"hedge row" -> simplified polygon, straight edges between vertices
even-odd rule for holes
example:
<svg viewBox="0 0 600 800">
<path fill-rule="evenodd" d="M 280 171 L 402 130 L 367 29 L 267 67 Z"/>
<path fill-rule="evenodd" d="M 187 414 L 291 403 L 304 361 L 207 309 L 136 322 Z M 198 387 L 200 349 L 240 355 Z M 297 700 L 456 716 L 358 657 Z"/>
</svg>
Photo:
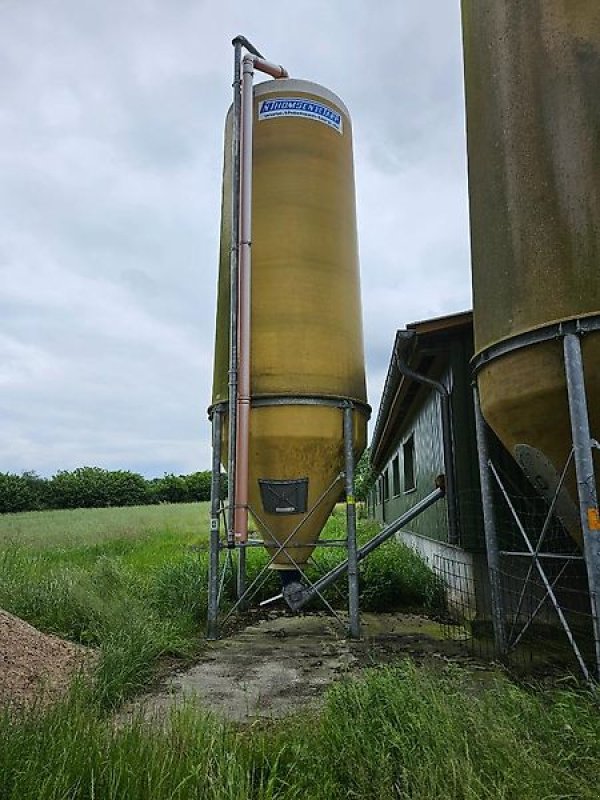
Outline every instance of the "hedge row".
<svg viewBox="0 0 600 800">
<path fill-rule="evenodd" d="M 201 471 L 186 475 L 166 474 L 162 477 L 148 480 L 139 474 L 126 470 L 109 471 L 98 467 L 82 467 L 71 471 L 60 471 L 50 478 L 42 478 L 34 472 L 12 473 L 0 473 L 0 513 L 53 509 L 145 505 L 163 502 L 174 503 L 210 500 L 211 471 Z M 359 500 L 364 500 L 374 480 L 369 461 L 369 453 L 367 449 L 357 465 L 355 476 L 355 494 Z M 222 492 L 226 493 L 226 476 L 223 476 Z"/>
<path fill-rule="evenodd" d="M 42 478 L 34 472 L 25 472 L 21 474 L 0 473 L 0 513 L 53 509 L 145 505 L 163 502 L 176 503 L 210 500 L 211 474 L 208 470 L 185 475 L 166 474 L 162 477 L 148 480 L 136 473 L 125 470 L 110 471 L 96 467 L 83 467 L 70 471 L 60 471 L 50 478 Z"/>
</svg>

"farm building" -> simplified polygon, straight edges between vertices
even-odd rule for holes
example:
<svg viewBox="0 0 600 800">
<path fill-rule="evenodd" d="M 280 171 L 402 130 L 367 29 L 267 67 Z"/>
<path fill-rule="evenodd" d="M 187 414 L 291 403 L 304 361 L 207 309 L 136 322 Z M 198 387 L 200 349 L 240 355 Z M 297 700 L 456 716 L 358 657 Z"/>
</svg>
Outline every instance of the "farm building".
<svg viewBox="0 0 600 800">
<path fill-rule="evenodd" d="M 421 555 L 446 582 L 449 604 L 466 618 L 489 622 L 493 616 L 480 486 L 476 424 L 472 390 L 473 322 L 471 311 L 413 323 L 397 331 L 371 444 L 371 463 L 375 478 L 368 500 L 369 515 L 387 526 L 431 492 L 439 475 L 451 473 L 454 498 L 431 506 L 397 534 L 400 539 Z M 498 579 L 506 617 L 530 628 L 533 621 L 556 628 L 560 623 L 555 606 L 587 627 L 589 608 L 586 577 L 581 558 L 575 551 L 558 515 L 548 517 L 548 502 L 534 488 L 491 430 L 487 431 L 489 453 L 507 490 L 507 498 L 495 487 L 494 514 L 501 556 Z M 544 544 L 545 570 L 554 590 L 556 605 L 550 601 L 542 577 L 532 572 L 514 510 L 534 543 L 544 527 Z M 448 431 L 444 438 L 444 415 Z"/>
<path fill-rule="evenodd" d="M 371 461 L 378 478 L 370 499 L 373 515 L 383 523 L 389 522 L 431 491 L 437 476 L 445 472 L 444 461 L 442 419 L 442 393 L 430 383 L 438 382 L 449 393 L 451 425 L 461 431 L 461 437 L 452 436 L 455 473 L 462 489 L 478 491 L 476 447 L 470 385 L 469 360 L 473 354 L 473 332 L 471 311 L 455 315 L 411 324 L 397 332 L 371 444 Z M 414 522 L 414 533 L 439 543 L 458 544 L 458 533 L 451 535 L 446 509 L 435 506 Z M 399 360 L 415 375 L 402 373 Z M 460 543 L 467 544 L 469 536 L 465 530 Z"/>
<path fill-rule="evenodd" d="M 397 518 L 433 489 L 437 476 L 445 473 L 444 456 L 443 403 L 448 402 L 450 425 L 450 448 L 454 477 L 456 503 L 453 512 L 447 503 L 438 503 L 416 518 L 399 536 L 438 570 L 451 562 L 456 564 L 456 572 L 473 587 L 469 593 L 475 600 L 474 587 L 486 582 L 472 579 L 474 573 L 485 574 L 484 541 L 477 460 L 477 449 L 469 362 L 473 354 L 473 314 L 469 311 L 453 315 L 409 324 L 406 329 L 397 331 L 371 444 L 371 462 L 376 479 L 369 497 L 369 514 L 385 524 Z M 484 594 L 479 605 L 486 602 Z"/>
</svg>

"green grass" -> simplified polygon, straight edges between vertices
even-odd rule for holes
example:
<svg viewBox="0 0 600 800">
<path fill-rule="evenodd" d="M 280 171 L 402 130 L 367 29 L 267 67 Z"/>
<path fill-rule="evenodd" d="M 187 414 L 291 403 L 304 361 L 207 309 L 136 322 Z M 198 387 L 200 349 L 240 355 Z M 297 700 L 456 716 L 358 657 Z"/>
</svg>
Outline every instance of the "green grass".
<svg viewBox="0 0 600 800">
<path fill-rule="evenodd" d="M 201 549 L 208 530 L 208 503 L 151 507 L 41 512 L 1 516 L 0 522 L 0 607 L 25 619 L 38 628 L 101 650 L 95 691 L 103 704 L 113 706 L 146 687 L 161 657 L 191 658 L 202 648 L 206 616 L 207 552 Z M 392 541 L 369 558 L 361 573 L 362 606 L 366 611 L 428 605 L 440 597 L 440 585 L 428 568 L 408 549 Z M 318 556 L 319 566 L 308 569 L 311 580 L 336 564 L 344 555 L 343 551 L 326 549 Z M 269 559 L 264 549 L 252 549 L 248 555 L 248 579 L 252 582 Z M 253 602 L 268 598 L 280 590 L 277 575 L 271 570 Z M 328 521 L 324 536 L 339 538 L 343 532 L 344 514 L 338 509 Z M 329 601 L 338 607 L 345 603 L 346 585 L 344 581 L 325 593 Z M 377 528 L 365 520 L 360 525 L 361 538 L 368 538 Z M 234 600 L 233 581 L 226 582 L 224 608 Z"/>
<path fill-rule="evenodd" d="M 597 800 L 600 765 L 600 718 L 595 695 L 568 689 L 541 694 L 515 686 L 500 678 L 483 693 L 469 674 L 457 669 L 435 674 L 406 662 L 398 667 L 372 670 L 356 681 L 340 683 L 330 689 L 322 713 L 259 726 L 237 728 L 187 707 L 174 712 L 165 724 L 157 726 L 139 719 L 118 726 L 90 702 L 84 691 L 74 692 L 70 700 L 43 713 L 37 709 L 16 716 L 0 715 L 0 799 L 5 800 L 102 798 L 106 800 L 184 800 L 193 798 L 245 800 L 386 800 L 394 798 L 417 800 Z"/>
<path fill-rule="evenodd" d="M 178 710 L 163 724 L 153 726 L 141 719 L 116 725 L 112 711 L 123 699 L 149 686 L 161 656 L 191 657 L 201 646 L 206 613 L 206 553 L 189 547 L 206 541 L 207 506 L 195 505 L 32 513 L 0 517 L 0 605 L 45 630 L 97 647 L 101 653 L 97 673 L 88 685 L 76 685 L 68 698 L 53 707 L 0 713 L 0 800 L 76 800 L 80 798 L 178 800 L 195 798 L 243 800 L 385 800 L 395 798 L 418 800 L 597 800 L 600 765 L 600 719 L 597 694 L 573 689 L 534 691 L 518 687 L 500 677 L 484 686 L 459 668 L 434 673 L 406 662 L 395 668 L 373 669 L 356 681 L 336 684 L 328 692 L 323 712 L 252 727 L 234 727 L 189 707 Z M 425 565 L 406 548 L 392 541 L 365 560 L 361 574 L 362 607 L 377 610 L 431 605 L 439 601 L 440 585 Z M 267 555 L 256 549 L 249 554 L 249 578 L 257 575 Z M 324 535 L 338 538 L 343 526 L 343 514 L 334 513 Z M 322 570 L 332 566 L 342 554 L 328 549 L 319 555 Z M 360 526 L 360 538 L 372 536 L 376 527 L 364 520 Z M 260 597 L 277 590 L 276 576 L 270 575 Z M 341 598 L 332 590 L 331 601 L 343 603 L 344 584 Z"/>
<path fill-rule="evenodd" d="M 145 688 L 152 677 L 159 659 L 167 655 L 186 658 L 197 652 L 202 642 L 201 632 L 206 614 L 206 558 L 193 553 L 189 547 L 205 541 L 208 524 L 208 504 L 179 504 L 146 507 L 40 512 L 0 516 L 0 606 L 46 631 L 100 649 L 100 659 L 95 689 L 98 701 L 110 706 Z"/>
<path fill-rule="evenodd" d="M 0 548 L 11 546 L 25 547 L 33 551 L 45 551 L 57 549 L 73 553 L 74 549 L 128 542 L 133 544 L 157 536 L 164 538 L 166 534 L 173 543 L 192 543 L 205 540 L 208 527 L 208 503 L 191 503 L 187 504 L 167 504 L 133 507 L 61 510 L 17 513 L 0 515 Z"/>
</svg>

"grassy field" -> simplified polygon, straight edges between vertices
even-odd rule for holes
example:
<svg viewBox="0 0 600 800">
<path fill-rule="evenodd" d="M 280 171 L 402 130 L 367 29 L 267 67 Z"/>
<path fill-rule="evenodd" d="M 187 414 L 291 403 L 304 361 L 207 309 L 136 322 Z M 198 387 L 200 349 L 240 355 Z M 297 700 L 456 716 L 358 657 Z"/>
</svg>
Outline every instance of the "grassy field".
<svg viewBox="0 0 600 800">
<path fill-rule="evenodd" d="M 160 727 L 138 719 L 125 726 L 114 724 L 84 691 L 74 692 L 68 701 L 43 714 L 35 709 L 18 717 L 0 714 L 0 799 L 5 800 L 64 800 L 78 798 L 110 800 L 313 800 L 554 800 L 598 800 L 600 715 L 593 695 L 566 689 L 542 693 L 522 690 L 501 677 L 484 691 L 474 691 L 473 678 L 459 668 L 435 675 L 406 661 L 397 667 L 369 670 L 359 681 L 338 683 L 329 690 L 322 714 L 296 717 L 283 723 L 237 728 L 187 706 L 178 710 Z"/>
<path fill-rule="evenodd" d="M 0 607 L 23 618 L 40 629 L 100 649 L 101 658 L 96 690 L 103 704 L 113 706 L 147 686 L 161 657 L 192 658 L 202 646 L 206 612 L 208 504 L 198 503 L 130 508 L 35 512 L 0 516 Z M 393 542 L 373 555 L 362 576 L 363 608 L 373 610 L 402 605 L 422 606 L 435 601 L 441 587 L 428 569 L 406 548 Z M 267 561 L 266 552 L 254 548 L 248 555 L 248 574 L 251 581 Z M 340 537 L 345 520 L 340 509 L 328 521 L 327 536 Z M 263 599 L 279 591 L 277 576 L 272 572 L 256 599 Z M 331 566 L 342 557 L 341 551 L 328 550 L 319 557 L 321 570 Z M 344 588 L 329 590 L 328 599 L 338 605 L 344 600 Z M 233 584 L 225 585 L 225 605 L 233 600 Z M 372 533 L 373 523 L 363 522 L 360 527 L 362 537 Z"/>
<path fill-rule="evenodd" d="M 206 556 L 189 549 L 206 541 L 207 503 L 107 509 L 34 512 L 0 516 L 0 607 L 25 619 L 40 629 L 100 649 L 101 657 L 96 690 L 103 704 L 113 705 L 145 687 L 152 677 L 158 660 L 163 656 L 192 657 L 202 643 L 201 630 L 205 615 Z"/>
<path fill-rule="evenodd" d="M 549 800 L 597 798 L 600 767 L 600 718 L 597 693 L 569 685 L 550 691 L 520 689 L 501 676 L 485 689 L 466 671 L 454 668 L 435 674 L 406 662 L 392 668 L 370 670 L 362 679 L 332 687 L 322 714 L 248 728 L 231 726 L 190 708 L 180 709 L 160 728 L 138 719 L 127 725 L 114 725 L 114 709 L 128 697 L 149 686 L 164 655 L 190 659 L 202 648 L 206 609 L 206 504 L 75 511 L 37 512 L 0 517 L 0 606 L 45 630 L 98 648 L 101 657 L 93 683 L 78 685 L 65 701 L 46 711 L 37 707 L 21 713 L 0 713 L 0 800 L 95 798 L 166 798 L 306 799 L 311 800 L 413 798 Z M 438 603 L 440 583 L 408 549 L 391 542 L 365 562 L 361 578 L 363 607 L 376 610 Z M 329 520 L 327 534 L 338 537 L 344 525 L 339 512 Z M 248 568 L 251 576 L 260 569 L 266 555 L 253 550 Z M 373 532 L 372 524 L 361 522 L 362 538 Z M 331 565 L 338 556 L 328 549 L 324 556 Z M 264 597 L 276 588 L 273 583 L 263 590 Z"/>
<path fill-rule="evenodd" d="M 26 548 L 29 552 L 54 551 L 63 552 L 72 558 L 76 550 L 92 553 L 91 548 L 131 546 L 132 551 L 153 542 L 168 543 L 173 554 L 186 545 L 206 542 L 208 533 L 208 503 L 190 503 L 186 504 L 164 504 L 134 507 L 62 510 L 19 513 L 0 515 L 0 549 L 11 547 Z"/>
</svg>

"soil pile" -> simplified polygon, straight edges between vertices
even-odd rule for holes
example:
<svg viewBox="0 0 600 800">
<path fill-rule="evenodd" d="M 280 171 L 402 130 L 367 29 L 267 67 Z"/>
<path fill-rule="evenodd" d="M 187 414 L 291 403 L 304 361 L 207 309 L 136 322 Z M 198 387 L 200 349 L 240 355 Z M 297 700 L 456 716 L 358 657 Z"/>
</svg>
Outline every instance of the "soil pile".
<svg viewBox="0 0 600 800">
<path fill-rule="evenodd" d="M 47 703 L 59 698 L 66 690 L 74 676 L 81 670 L 89 666 L 93 659 L 91 651 L 83 647 L 43 633 L 19 618 L 0 610 L 0 707 L 12 706 L 21 707 L 36 701 Z"/>
</svg>

